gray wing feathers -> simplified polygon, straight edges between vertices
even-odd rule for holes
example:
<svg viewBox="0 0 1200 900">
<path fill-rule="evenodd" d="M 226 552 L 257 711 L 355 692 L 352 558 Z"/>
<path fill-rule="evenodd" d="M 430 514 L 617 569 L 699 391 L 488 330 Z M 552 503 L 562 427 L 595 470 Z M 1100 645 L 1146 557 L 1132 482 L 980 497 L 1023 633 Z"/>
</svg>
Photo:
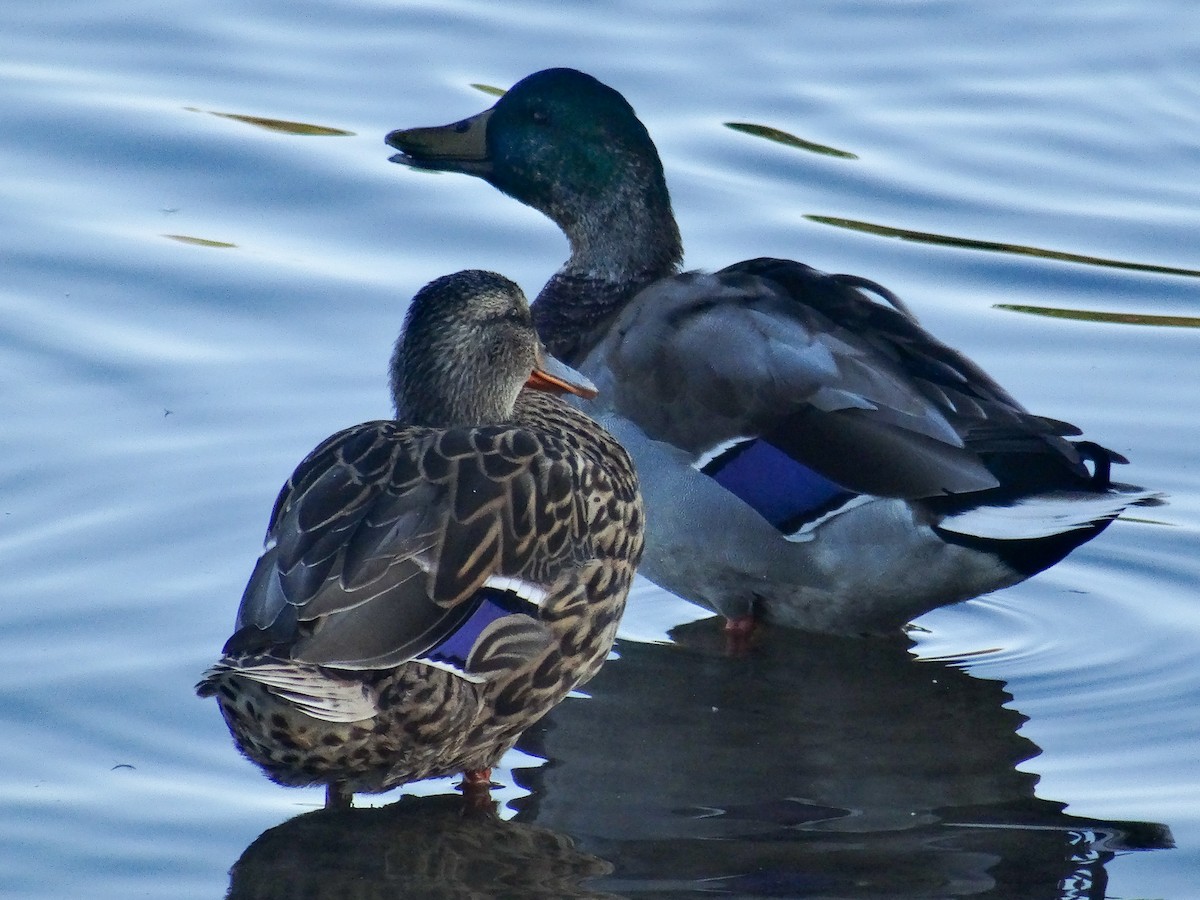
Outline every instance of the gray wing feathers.
<svg viewBox="0 0 1200 900">
<path fill-rule="evenodd" d="M 637 422 L 651 438 L 668 441 L 697 455 L 731 438 L 770 435 L 783 427 L 787 452 L 852 489 L 897 496 L 918 496 L 992 488 L 998 482 L 966 445 L 975 424 L 1000 422 L 1027 435 L 1033 418 L 966 360 L 936 342 L 927 353 L 889 335 L 859 335 L 799 301 L 768 279 L 693 274 L 659 283 L 643 292 L 581 367 L 589 374 L 612 367 L 612 404 L 617 412 Z M 976 377 L 983 377 L 984 396 L 973 396 Z"/>
</svg>

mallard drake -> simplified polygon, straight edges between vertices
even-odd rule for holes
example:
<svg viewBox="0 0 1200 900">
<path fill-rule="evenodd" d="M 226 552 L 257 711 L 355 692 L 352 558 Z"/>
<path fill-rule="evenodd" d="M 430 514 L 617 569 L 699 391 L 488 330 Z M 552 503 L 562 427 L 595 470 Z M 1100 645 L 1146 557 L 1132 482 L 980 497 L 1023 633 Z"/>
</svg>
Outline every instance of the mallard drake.
<svg viewBox="0 0 1200 900">
<path fill-rule="evenodd" d="M 649 134 L 623 96 L 592 77 L 572 69 L 552 69 L 528 75 L 485 112 L 448 126 L 393 131 L 387 137 L 395 163 L 474 175 L 553 219 L 569 240 L 571 257 L 543 288 L 532 309 L 546 347 L 596 381 L 602 396 L 588 410 L 624 444 L 638 465 L 650 514 L 644 575 L 679 595 L 726 616 L 735 632 L 760 618 L 801 629 L 839 633 L 893 631 L 931 609 L 1014 584 L 1052 565 L 1098 534 L 1129 505 L 1154 503 L 1156 494 L 1110 481 L 1110 466 L 1127 460 L 1091 441 L 1068 441 L 1079 429 L 1029 412 L 974 363 L 927 332 L 893 293 L 861 277 L 827 274 L 795 261 L 753 258 L 713 273 L 679 273 L 683 251 L 660 160 Z"/>
<path fill-rule="evenodd" d="M 466 788 L 487 796 L 491 768 L 526 728 L 597 671 L 611 648 L 642 547 L 643 515 L 637 479 L 625 450 L 591 420 L 549 392 L 595 393 L 587 379 L 542 352 L 524 296 L 515 284 L 491 272 L 467 271 L 434 280 L 414 297 L 390 367 L 396 419 L 363 423 L 328 437 L 300 464 L 275 501 L 263 552 L 244 592 L 232 637 L 196 688 L 201 697 L 215 696 L 238 748 L 280 785 L 327 785 L 327 806 L 347 806 L 353 792 L 378 792 L 415 780 L 464 772 Z"/>
</svg>

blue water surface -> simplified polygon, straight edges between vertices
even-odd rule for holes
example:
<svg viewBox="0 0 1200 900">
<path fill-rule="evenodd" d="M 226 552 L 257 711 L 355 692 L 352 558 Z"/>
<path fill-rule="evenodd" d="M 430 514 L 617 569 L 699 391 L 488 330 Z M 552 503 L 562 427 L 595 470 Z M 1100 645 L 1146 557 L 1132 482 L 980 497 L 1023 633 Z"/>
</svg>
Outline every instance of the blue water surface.
<svg viewBox="0 0 1200 900">
<path fill-rule="evenodd" d="M 388 413 L 385 366 L 408 299 L 429 278 L 469 266 L 503 271 L 533 295 L 567 253 L 552 224 L 475 179 L 415 172 L 389 163 L 382 136 L 393 127 L 449 123 L 493 102 L 475 83 L 504 88 L 537 68 L 570 64 L 624 92 L 659 143 L 691 267 L 716 268 L 747 257 L 778 255 L 880 281 L 905 298 L 928 328 L 975 359 L 1036 412 L 1072 421 L 1134 462 L 1120 476 L 1171 494 L 1170 506 L 1141 511 L 1027 584 L 923 617 L 913 650 L 844 648 L 773 633 L 758 658 L 731 661 L 716 650 L 711 622 L 685 626 L 672 643 L 651 643 L 699 613 L 646 582 L 637 585 L 616 660 L 506 759 L 503 818 L 468 835 L 439 812 L 448 781 L 414 787 L 394 810 L 339 822 L 310 846 L 343 842 L 340 868 L 314 868 L 310 895 L 346 896 L 342 875 L 394 897 L 394 871 L 431 872 L 453 847 L 508 847 L 487 871 L 534 873 L 554 896 L 580 895 L 1196 897 L 1200 867 L 1200 468 L 1196 464 L 1200 410 L 1200 9 L 1190 0 L 973 3 L 938 0 L 591 3 L 506 2 L 12 0 L 0 16 L 0 413 L 0 892 L 15 898 L 201 897 L 232 896 L 286 896 L 316 852 L 273 870 L 275 843 L 302 848 L 321 792 L 276 788 L 236 754 L 214 706 L 194 698 L 191 686 L 225 641 L 278 486 L 312 445 L 339 428 Z M 771 127 L 855 157 L 816 154 L 726 127 L 730 121 Z M 404 844 L 414 857 L 377 872 L 378 847 Z"/>
</svg>

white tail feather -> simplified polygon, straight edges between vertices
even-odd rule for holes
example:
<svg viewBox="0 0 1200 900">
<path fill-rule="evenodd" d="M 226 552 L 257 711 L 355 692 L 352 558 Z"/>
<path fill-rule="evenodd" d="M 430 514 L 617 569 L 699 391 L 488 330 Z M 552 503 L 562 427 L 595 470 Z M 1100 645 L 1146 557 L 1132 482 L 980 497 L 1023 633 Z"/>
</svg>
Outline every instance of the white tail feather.
<svg viewBox="0 0 1200 900">
<path fill-rule="evenodd" d="M 939 524 L 942 529 L 966 536 L 998 540 L 1024 540 L 1045 538 L 1092 526 L 1114 518 L 1132 505 L 1155 505 L 1163 496 L 1155 492 L 1145 491 L 1127 492 L 1111 491 L 1103 494 L 1076 492 L 1056 492 L 1025 497 L 1008 506 L 982 506 L 949 516 Z"/>
<path fill-rule="evenodd" d="M 203 681 L 216 680 L 225 675 L 237 675 L 262 684 L 277 696 L 293 704 L 305 714 L 324 721 L 340 723 L 354 722 L 371 718 L 379 712 L 374 693 L 368 686 L 354 680 L 332 677 L 317 668 L 261 658 L 250 658 L 242 660 L 225 659 L 205 672 Z"/>
</svg>

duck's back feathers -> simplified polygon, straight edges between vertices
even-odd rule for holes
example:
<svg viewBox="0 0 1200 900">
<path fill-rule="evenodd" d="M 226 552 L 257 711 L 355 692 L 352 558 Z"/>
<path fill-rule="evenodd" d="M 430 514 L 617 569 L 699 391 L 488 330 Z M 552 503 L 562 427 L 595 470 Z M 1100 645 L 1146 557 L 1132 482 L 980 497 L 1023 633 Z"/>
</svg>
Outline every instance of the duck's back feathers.
<svg viewBox="0 0 1200 900">
<path fill-rule="evenodd" d="M 513 426 L 431 430 L 384 421 L 366 423 L 339 433 L 322 444 L 301 464 L 278 498 L 263 553 L 244 594 L 236 632 L 224 650 L 228 656 L 283 647 L 290 660 L 349 669 L 375 669 L 396 666 L 436 646 L 462 626 L 483 601 L 481 591 L 490 579 L 507 578 L 506 586 L 528 585 L 527 593 L 543 592 L 566 567 L 579 564 L 593 553 L 570 457 L 574 452 L 552 436 Z"/>
<path fill-rule="evenodd" d="M 1062 437 L 1075 429 L 1028 412 L 970 360 L 930 336 L 908 314 L 862 293 L 860 280 L 827 275 L 795 262 L 760 258 L 710 274 L 691 273 L 660 281 L 637 295 L 582 364 L 621 414 L 639 423 L 649 437 L 681 447 L 699 459 L 730 443 L 757 438 L 849 491 L 909 500 L 986 491 L 1002 484 L 987 455 L 1002 452 L 1052 456 L 1059 466 L 1088 477 L 1076 452 Z"/>
</svg>

